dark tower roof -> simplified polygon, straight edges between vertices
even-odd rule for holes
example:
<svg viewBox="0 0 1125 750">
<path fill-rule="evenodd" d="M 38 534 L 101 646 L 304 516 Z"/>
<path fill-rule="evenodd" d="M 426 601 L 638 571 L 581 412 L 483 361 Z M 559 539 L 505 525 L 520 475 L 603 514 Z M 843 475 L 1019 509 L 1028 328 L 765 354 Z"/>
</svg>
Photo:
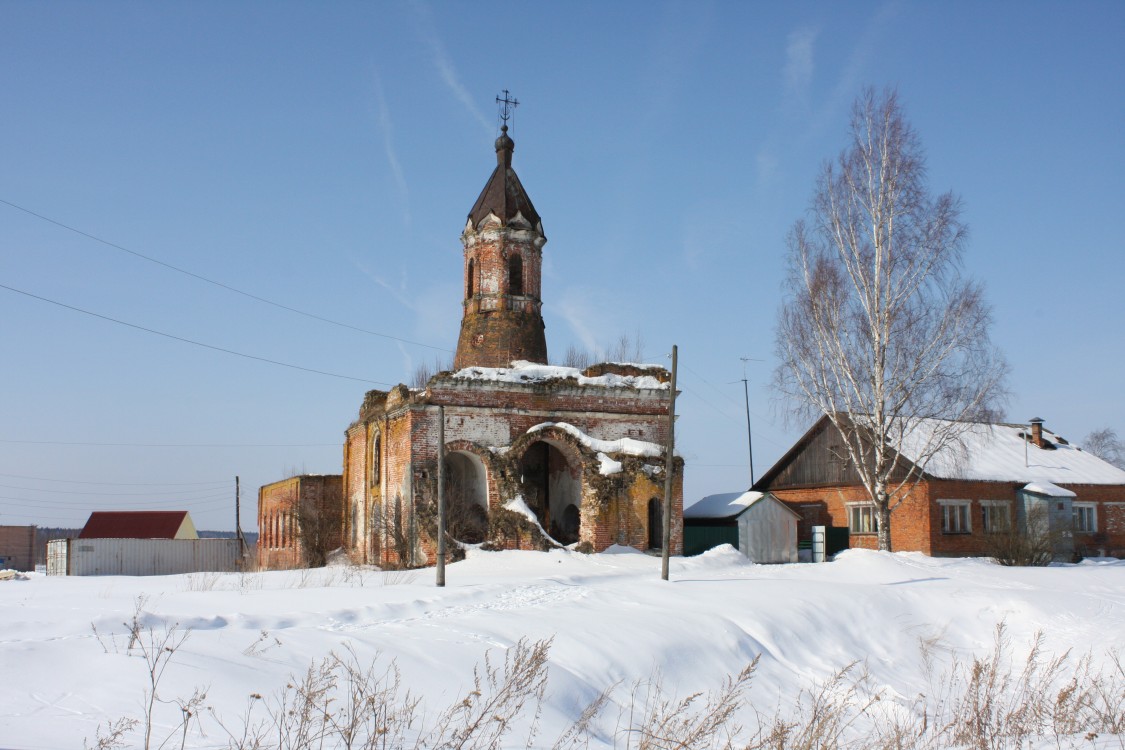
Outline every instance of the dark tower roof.
<svg viewBox="0 0 1125 750">
<path fill-rule="evenodd" d="M 535 228 L 541 231 L 541 219 L 511 166 L 514 142 L 507 134 L 507 126 L 503 125 L 500 137 L 495 142 L 497 165 L 469 214 L 469 220 L 475 229 L 490 213 L 495 214 L 505 226 L 519 214 Z"/>
</svg>

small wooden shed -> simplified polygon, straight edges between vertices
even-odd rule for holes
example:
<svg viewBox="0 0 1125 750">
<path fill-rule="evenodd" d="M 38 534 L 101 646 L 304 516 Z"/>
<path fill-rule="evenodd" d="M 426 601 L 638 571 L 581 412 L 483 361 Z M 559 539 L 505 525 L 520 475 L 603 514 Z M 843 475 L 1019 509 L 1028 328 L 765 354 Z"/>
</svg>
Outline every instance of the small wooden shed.
<svg viewBox="0 0 1125 750">
<path fill-rule="evenodd" d="M 797 562 L 797 526 L 800 516 L 769 492 L 752 491 L 723 493 L 705 497 L 684 510 L 684 555 L 698 554 L 724 543 L 730 543 L 755 563 L 784 563 Z"/>
</svg>

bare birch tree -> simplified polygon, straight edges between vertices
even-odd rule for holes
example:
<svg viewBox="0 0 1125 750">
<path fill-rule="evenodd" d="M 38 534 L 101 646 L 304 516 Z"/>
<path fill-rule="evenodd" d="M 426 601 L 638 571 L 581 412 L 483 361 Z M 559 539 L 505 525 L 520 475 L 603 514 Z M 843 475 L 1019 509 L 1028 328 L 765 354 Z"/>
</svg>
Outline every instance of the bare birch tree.
<svg viewBox="0 0 1125 750">
<path fill-rule="evenodd" d="M 890 513 L 899 505 L 935 453 L 956 444 L 974 420 L 990 419 L 1004 399 L 1006 364 L 989 339 L 990 313 L 980 285 L 962 277 L 960 270 L 966 235 L 958 200 L 951 192 L 932 197 L 927 189 L 924 153 L 916 133 L 904 118 L 896 92 L 867 90 L 853 104 L 850 143 L 835 162 L 826 163 L 817 182 L 807 220 L 798 220 L 790 231 L 787 286 L 777 325 L 775 387 L 786 397 L 792 414 L 805 418 L 825 415 L 840 434 L 848 458 L 875 506 L 879 549 L 890 550 Z M 911 462 L 900 452 L 909 437 Z"/>
<path fill-rule="evenodd" d="M 1120 468 L 1125 469 L 1125 449 L 1114 428 L 1107 427 L 1088 433 L 1083 442 L 1082 449 Z"/>
</svg>

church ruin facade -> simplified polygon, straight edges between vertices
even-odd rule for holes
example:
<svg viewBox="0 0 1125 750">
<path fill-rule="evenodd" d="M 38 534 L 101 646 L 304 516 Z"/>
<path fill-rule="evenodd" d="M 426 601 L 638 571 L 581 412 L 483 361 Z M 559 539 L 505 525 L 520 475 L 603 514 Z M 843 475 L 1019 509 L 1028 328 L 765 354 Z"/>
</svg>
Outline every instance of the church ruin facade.
<svg viewBox="0 0 1125 750">
<path fill-rule="evenodd" d="M 399 385 L 387 391 L 370 390 L 345 434 L 341 506 L 343 547 L 356 562 L 416 567 L 432 563 L 436 556 L 439 435 L 444 433 L 444 488 L 448 511 L 447 534 L 454 548 L 478 544 L 495 549 L 548 549 L 558 546 L 593 552 L 618 544 L 644 550 L 661 548 L 670 379 L 667 369 L 653 365 L 604 363 L 581 369 L 548 365 L 541 287 L 542 250 L 546 242 L 542 221 L 512 167 L 514 144 L 505 125 L 496 143 L 497 165 L 471 210 L 463 231 L 463 315 L 453 370 L 435 375 L 420 390 Z M 674 459 L 671 553 L 682 552 L 682 459 Z"/>
</svg>

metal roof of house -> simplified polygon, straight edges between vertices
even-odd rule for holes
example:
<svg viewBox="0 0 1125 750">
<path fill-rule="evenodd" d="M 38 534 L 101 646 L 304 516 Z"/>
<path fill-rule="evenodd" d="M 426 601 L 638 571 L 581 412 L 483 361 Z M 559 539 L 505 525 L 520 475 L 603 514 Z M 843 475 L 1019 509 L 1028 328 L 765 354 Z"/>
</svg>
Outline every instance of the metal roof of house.
<svg viewBox="0 0 1125 750">
<path fill-rule="evenodd" d="M 932 456 L 925 466 L 925 475 L 933 479 L 944 479 L 1028 483 L 1048 483 L 1056 485 L 1125 485 L 1125 471 L 1074 444 L 1045 428 L 1041 428 L 1044 448 L 1030 440 L 1031 427 L 1027 424 L 968 422 L 958 442 L 947 445 Z M 759 480 L 755 485 L 767 487 L 783 468 L 792 462 L 822 430 L 834 429 L 827 417 L 822 416 Z M 948 420 L 921 419 L 905 437 L 900 453 L 907 461 L 916 462 L 927 444 L 933 430 Z"/>
<path fill-rule="evenodd" d="M 1027 425 L 1000 423 L 978 423 L 962 435 L 960 446 L 950 446 L 937 453 L 925 467 L 926 474 L 936 478 L 990 481 L 1035 482 L 1063 485 L 1074 484 L 1125 485 L 1125 471 L 1065 440 L 1045 428 L 1041 431 L 1047 447 L 1039 447 L 1026 436 L 1030 431 Z M 915 446 L 924 442 L 927 430 L 933 429 L 940 420 L 923 420 L 912 434 L 906 435 L 902 454 L 912 461 Z"/>
<path fill-rule="evenodd" d="M 96 511 L 91 513 L 90 517 L 77 538 L 174 539 L 184 522 L 189 516 L 188 511 Z"/>
<path fill-rule="evenodd" d="M 795 515 L 797 514 L 768 493 L 751 490 L 741 492 L 721 493 L 707 496 L 688 507 L 684 508 L 683 515 L 684 519 L 729 519 L 739 515 L 763 499 L 769 497 Z"/>
</svg>

